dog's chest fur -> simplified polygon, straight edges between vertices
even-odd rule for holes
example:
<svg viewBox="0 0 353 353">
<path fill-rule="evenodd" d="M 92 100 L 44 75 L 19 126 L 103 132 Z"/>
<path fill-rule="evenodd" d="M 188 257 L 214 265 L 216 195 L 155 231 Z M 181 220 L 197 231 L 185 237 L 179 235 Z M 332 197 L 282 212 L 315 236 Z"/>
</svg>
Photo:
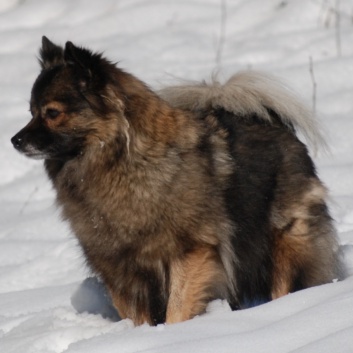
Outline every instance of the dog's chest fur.
<svg viewBox="0 0 353 353">
<path fill-rule="evenodd" d="M 167 148 L 163 155 L 148 160 L 136 158 L 132 161 L 125 160 L 120 163 L 112 163 L 112 155 L 104 147 L 92 149 L 81 156 L 69 161 L 52 177 L 57 193 L 57 202 L 62 206 L 64 218 L 68 220 L 88 258 L 107 256 L 121 257 L 121 252 L 133 249 L 137 256 L 168 258 L 177 256 L 188 248 L 192 249 L 197 243 L 206 241 L 213 245 L 218 245 L 220 229 L 229 227 L 225 214 L 221 189 L 218 185 L 229 171 L 223 165 L 229 164 L 225 150 L 222 154 L 218 145 L 211 159 L 208 151 L 202 151 L 204 145 L 186 152 L 174 147 Z M 214 136 L 209 144 L 220 143 L 220 139 Z M 47 170 L 50 169 L 50 163 L 56 163 L 47 161 Z M 215 212 L 214 205 L 218 201 L 218 206 Z M 210 210 L 208 205 L 213 205 L 213 210 Z"/>
</svg>

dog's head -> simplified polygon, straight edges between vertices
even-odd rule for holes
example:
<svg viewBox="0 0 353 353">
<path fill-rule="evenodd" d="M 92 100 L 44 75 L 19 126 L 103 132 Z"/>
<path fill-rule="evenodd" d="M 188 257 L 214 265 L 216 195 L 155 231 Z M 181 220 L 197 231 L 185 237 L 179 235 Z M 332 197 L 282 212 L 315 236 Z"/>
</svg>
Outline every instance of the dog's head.
<svg viewBox="0 0 353 353">
<path fill-rule="evenodd" d="M 116 97 L 111 98 L 112 92 L 109 88 L 109 83 L 114 75 L 115 66 L 106 60 L 99 54 L 95 54 L 86 49 L 74 46 L 71 42 L 67 42 L 65 48 L 56 45 L 43 36 L 40 54 L 40 63 L 42 70 L 35 82 L 31 91 L 30 109 L 32 116 L 31 121 L 20 131 L 11 140 L 15 148 L 29 157 L 39 159 L 70 159 L 81 153 L 88 144 L 100 144 L 105 143 L 110 139 L 116 138 L 119 123 L 115 120 L 117 116 L 122 115 L 122 102 Z"/>
</svg>

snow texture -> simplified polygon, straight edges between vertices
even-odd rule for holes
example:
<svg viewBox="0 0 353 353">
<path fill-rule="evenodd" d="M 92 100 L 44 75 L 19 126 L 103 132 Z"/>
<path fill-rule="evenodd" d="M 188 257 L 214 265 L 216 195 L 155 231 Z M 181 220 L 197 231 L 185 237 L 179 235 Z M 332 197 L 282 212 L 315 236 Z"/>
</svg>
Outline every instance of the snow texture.
<svg viewBox="0 0 353 353">
<path fill-rule="evenodd" d="M 353 98 L 353 4 L 352 0 L 190 0 L 186 1 L 128 0 L 0 0 L 0 108 L 1 112 L 0 159 L 0 352 L 9 353 L 178 352 L 215 352 L 312 353 L 353 352 L 353 177 Z M 262 70 L 279 77 L 296 91 L 318 113 L 332 152 L 315 156 L 319 174 L 331 192 L 331 208 L 339 234 L 340 244 L 348 271 L 348 279 L 294 293 L 269 303 L 242 311 L 232 312 L 226 302 L 218 301 L 210 303 L 206 314 L 180 324 L 134 327 L 130 320 L 119 320 L 101 284 L 90 277 L 79 248 L 67 225 L 61 221 L 54 204 L 54 193 L 44 173 L 42 162 L 29 160 L 17 153 L 11 145 L 10 138 L 29 120 L 28 103 L 31 86 L 40 69 L 36 57 L 42 34 L 63 45 L 68 40 L 105 53 L 109 58 L 157 89 L 167 84 L 178 84 L 179 79 L 210 80 L 215 72 L 223 83 L 236 72 L 247 69 Z"/>
</svg>

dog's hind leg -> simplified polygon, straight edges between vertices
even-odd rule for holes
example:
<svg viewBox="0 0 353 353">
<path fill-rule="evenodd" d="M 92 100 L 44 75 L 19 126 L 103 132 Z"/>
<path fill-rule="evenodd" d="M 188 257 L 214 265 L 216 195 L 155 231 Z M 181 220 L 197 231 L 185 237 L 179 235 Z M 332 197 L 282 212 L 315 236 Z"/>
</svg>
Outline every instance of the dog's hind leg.
<svg viewBox="0 0 353 353">
<path fill-rule="evenodd" d="M 336 278 L 340 277 L 340 263 L 338 253 L 338 247 L 336 240 L 335 231 L 325 203 L 326 190 L 317 179 L 313 179 L 311 187 L 299 200 L 284 212 L 288 218 L 288 223 L 281 229 L 274 230 L 274 269 L 273 274 L 272 297 L 274 299 L 293 291 L 330 282 Z"/>
<path fill-rule="evenodd" d="M 188 254 L 182 259 L 174 261 L 171 266 L 171 276 L 170 295 L 167 308 L 166 323 L 172 323 L 179 322 L 190 319 L 195 316 L 204 312 L 209 301 L 218 298 L 223 297 L 226 289 L 226 276 L 218 254 L 214 248 L 204 247 L 196 250 Z"/>
</svg>

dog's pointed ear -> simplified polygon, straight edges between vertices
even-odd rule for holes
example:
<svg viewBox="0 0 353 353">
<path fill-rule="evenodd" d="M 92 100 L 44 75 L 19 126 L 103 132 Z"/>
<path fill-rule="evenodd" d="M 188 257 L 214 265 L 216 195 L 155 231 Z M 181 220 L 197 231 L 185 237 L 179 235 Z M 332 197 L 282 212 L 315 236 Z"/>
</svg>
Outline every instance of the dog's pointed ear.
<svg viewBox="0 0 353 353">
<path fill-rule="evenodd" d="M 90 70 L 92 65 L 93 56 L 94 56 L 92 52 L 90 50 L 83 48 L 75 46 L 71 41 L 67 42 L 65 46 L 64 57 L 66 62 L 68 63 L 72 63 L 77 65 L 82 69 L 86 70 Z"/>
<path fill-rule="evenodd" d="M 84 48 L 75 46 L 72 42 L 68 41 L 65 46 L 64 56 L 66 64 L 71 64 L 76 65 L 79 69 L 80 83 L 79 83 L 82 89 L 86 87 L 92 79 L 92 69 L 94 65 L 93 63 L 95 55 L 89 50 Z"/>
<path fill-rule="evenodd" d="M 43 69 L 47 69 L 54 66 L 59 65 L 64 63 L 64 51 L 62 47 L 54 44 L 47 37 L 43 36 L 42 39 L 42 46 L 40 50 L 40 54 L 39 61 L 42 68 Z"/>
</svg>

